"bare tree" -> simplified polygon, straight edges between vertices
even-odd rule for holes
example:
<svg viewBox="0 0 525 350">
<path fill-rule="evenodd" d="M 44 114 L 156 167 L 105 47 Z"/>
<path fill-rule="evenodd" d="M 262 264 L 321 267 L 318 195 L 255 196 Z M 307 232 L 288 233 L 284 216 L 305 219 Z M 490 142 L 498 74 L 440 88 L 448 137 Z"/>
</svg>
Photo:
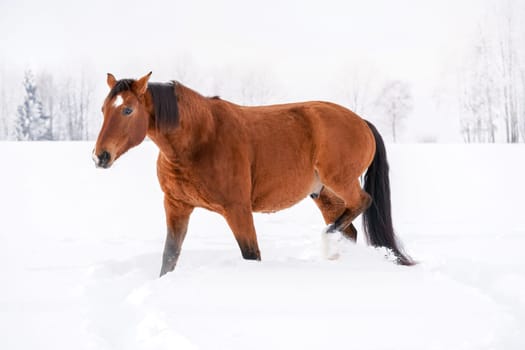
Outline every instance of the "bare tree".
<svg viewBox="0 0 525 350">
<path fill-rule="evenodd" d="M 16 108 L 13 103 L 13 90 L 10 86 L 12 80 L 8 78 L 7 71 L 3 62 L 0 62 L 0 140 L 5 140 L 10 139 L 12 128 L 12 117 L 15 114 L 12 108 Z"/>
<path fill-rule="evenodd" d="M 486 120 L 481 116 L 483 115 L 484 103 L 483 96 L 481 92 L 482 87 L 479 89 L 468 88 L 463 90 L 463 95 L 461 100 L 463 113 L 461 120 L 461 132 L 466 143 L 483 142 L 487 142 L 487 131 Z"/>
<path fill-rule="evenodd" d="M 513 143 L 519 142 L 519 124 L 517 112 L 518 108 L 517 93 L 516 89 L 517 75 L 519 72 L 517 65 L 517 54 L 515 45 L 514 32 L 515 29 L 513 11 L 508 2 L 502 12 L 500 29 L 498 41 L 499 46 L 500 62 L 501 82 L 503 109 L 506 131 L 506 142 Z"/>
<path fill-rule="evenodd" d="M 80 123 L 82 124 L 83 128 L 82 138 L 80 139 L 87 140 L 89 137 L 89 115 L 91 107 L 93 91 L 94 89 L 93 85 L 87 77 L 84 71 L 80 76 L 80 80 L 78 83 L 78 111 Z"/>
<path fill-rule="evenodd" d="M 386 83 L 381 91 L 376 103 L 379 108 L 384 112 L 384 115 L 391 130 L 393 141 L 397 143 L 398 131 L 402 122 L 412 110 L 413 99 L 411 93 L 409 85 L 405 82 L 398 80 L 393 80 Z"/>
<path fill-rule="evenodd" d="M 57 90 L 54 83 L 54 77 L 49 73 L 45 71 L 39 73 L 36 77 L 36 83 L 38 87 L 38 95 L 41 102 L 42 100 L 42 104 L 43 114 L 50 116 L 50 123 L 51 133 L 54 139 L 56 139 L 55 132 L 54 121 L 56 110 L 56 104 L 55 102 L 56 98 Z"/>
<path fill-rule="evenodd" d="M 60 83 L 56 85 L 54 98 L 56 99 L 54 110 L 54 128 L 58 139 L 65 140 L 85 140 L 89 139 L 89 124 L 91 109 L 93 90 L 93 85 L 84 73 L 75 79 L 69 76 Z"/>
<path fill-rule="evenodd" d="M 460 79 L 460 83 L 462 91 L 460 99 L 461 113 L 461 122 L 462 132 L 465 142 L 469 143 L 476 142 L 489 142 L 494 143 L 496 139 L 497 125 L 496 121 L 499 117 L 498 108 L 499 93 L 496 81 L 497 79 L 497 73 L 494 68 L 494 62 L 495 58 L 490 49 L 489 39 L 480 27 L 478 31 L 478 41 L 473 48 L 472 53 L 461 74 Z"/>
<path fill-rule="evenodd" d="M 64 124 L 65 136 L 68 140 L 83 140 L 85 133 L 85 128 L 83 116 L 79 111 L 80 106 L 79 95 L 79 91 L 74 80 L 69 78 L 62 84 L 60 96 L 60 110 L 62 119 Z"/>
<path fill-rule="evenodd" d="M 525 135 L 525 79 L 525 66 L 521 66 L 523 67 L 520 67 L 520 72 L 518 88 L 518 95 L 520 103 L 518 105 L 518 118 L 520 121 L 520 131 L 522 136 L 522 140 L 520 141 L 524 141 Z"/>
</svg>

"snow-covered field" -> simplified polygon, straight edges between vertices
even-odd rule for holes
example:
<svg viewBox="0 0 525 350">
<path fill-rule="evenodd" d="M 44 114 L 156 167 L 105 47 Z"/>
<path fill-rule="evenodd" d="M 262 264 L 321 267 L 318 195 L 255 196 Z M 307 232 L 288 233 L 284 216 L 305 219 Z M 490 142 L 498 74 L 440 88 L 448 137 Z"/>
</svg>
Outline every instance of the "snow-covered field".
<svg viewBox="0 0 525 350">
<path fill-rule="evenodd" d="M 176 271 L 158 279 L 165 232 L 161 193 L 155 175 L 156 148 L 150 141 L 129 152 L 108 171 L 95 169 L 91 161 L 92 143 L 0 143 L 2 167 L 0 174 L 0 349 L 127 349 L 525 349 L 525 219 L 522 202 L 525 197 L 525 146 L 399 145 L 389 146 L 395 226 L 408 252 L 421 263 L 413 268 L 399 267 L 384 259 L 382 252 L 366 246 L 361 239 L 357 245 L 341 242 L 342 258 L 331 262 L 322 258 L 320 251 L 323 222 L 315 206 L 308 199 L 291 209 L 273 215 L 255 215 L 263 262 L 243 261 L 233 237 L 222 218 L 206 211 L 195 211 Z"/>
</svg>

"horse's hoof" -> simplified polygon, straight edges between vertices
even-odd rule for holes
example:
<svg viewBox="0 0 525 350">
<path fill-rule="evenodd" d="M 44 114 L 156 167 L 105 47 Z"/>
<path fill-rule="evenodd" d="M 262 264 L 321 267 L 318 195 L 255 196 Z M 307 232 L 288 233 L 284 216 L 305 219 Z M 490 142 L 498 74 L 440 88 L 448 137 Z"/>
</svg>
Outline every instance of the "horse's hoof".
<svg viewBox="0 0 525 350">
<path fill-rule="evenodd" d="M 331 223 L 333 224 L 328 225 L 324 231 L 325 234 L 332 234 L 338 232 L 337 225 L 336 227 L 335 223 Z"/>
</svg>

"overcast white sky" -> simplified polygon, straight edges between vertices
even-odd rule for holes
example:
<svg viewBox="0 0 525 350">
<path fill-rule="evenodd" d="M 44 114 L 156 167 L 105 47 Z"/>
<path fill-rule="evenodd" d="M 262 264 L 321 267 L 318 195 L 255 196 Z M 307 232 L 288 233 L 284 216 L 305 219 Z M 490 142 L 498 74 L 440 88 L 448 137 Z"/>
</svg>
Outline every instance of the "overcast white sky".
<svg viewBox="0 0 525 350">
<path fill-rule="evenodd" d="M 294 81 L 298 92 L 289 96 L 316 98 L 305 87 L 315 82 L 322 86 L 325 77 L 336 75 L 342 67 L 358 62 L 367 62 L 384 76 L 393 79 L 403 79 L 412 83 L 417 95 L 429 95 L 447 64 L 453 64 L 472 38 L 476 26 L 486 13 L 488 0 L 352 0 L 294 1 L 276 0 L 254 1 L 233 0 L 215 1 L 189 1 L 129 0 L 121 1 L 0 0 L 0 63 L 9 69 L 22 71 L 28 67 L 61 72 L 78 69 L 86 64 L 104 80 L 103 72 L 111 71 L 118 77 L 135 77 L 152 70 L 156 80 L 181 79 L 170 75 L 177 70 L 171 66 L 182 56 L 188 62 L 207 71 L 224 68 L 261 67 L 284 81 Z"/>
<path fill-rule="evenodd" d="M 354 58 L 372 60 L 394 75 L 424 76 L 441 64 L 443 57 L 462 46 L 485 8 L 483 0 L 359 0 L 290 1 L 276 0 L 254 1 L 233 0 L 215 1 L 132 1 L 74 1 L 2 0 L 0 4 L 0 46 L 6 61 L 18 61 L 22 65 L 51 65 L 68 61 L 90 61 L 95 65 L 111 65 L 116 71 L 123 61 L 134 69 L 163 62 L 162 55 L 172 58 L 174 54 L 186 52 L 203 62 L 244 62 L 248 60 L 302 67 L 312 64 L 328 64 Z"/>
</svg>

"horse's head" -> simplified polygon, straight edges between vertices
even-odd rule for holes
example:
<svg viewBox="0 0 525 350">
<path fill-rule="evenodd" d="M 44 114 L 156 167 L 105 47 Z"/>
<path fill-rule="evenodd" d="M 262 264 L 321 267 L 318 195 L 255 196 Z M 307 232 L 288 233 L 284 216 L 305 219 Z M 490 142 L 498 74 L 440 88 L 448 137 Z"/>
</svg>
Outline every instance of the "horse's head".
<svg viewBox="0 0 525 350">
<path fill-rule="evenodd" d="M 151 72 L 138 80 L 126 79 L 118 80 L 111 74 L 107 74 L 107 81 L 110 91 L 104 102 L 102 109 L 104 117 L 103 124 L 98 136 L 93 154 L 93 159 L 97 167 L 108 168 L 124 153 L 131 148 L 141 143 L 144 139 L 147 133 L 149 122 L 149 113 L 147 108 L 145 95 L 148 87 L 148 82 Z"/>
</svg>

